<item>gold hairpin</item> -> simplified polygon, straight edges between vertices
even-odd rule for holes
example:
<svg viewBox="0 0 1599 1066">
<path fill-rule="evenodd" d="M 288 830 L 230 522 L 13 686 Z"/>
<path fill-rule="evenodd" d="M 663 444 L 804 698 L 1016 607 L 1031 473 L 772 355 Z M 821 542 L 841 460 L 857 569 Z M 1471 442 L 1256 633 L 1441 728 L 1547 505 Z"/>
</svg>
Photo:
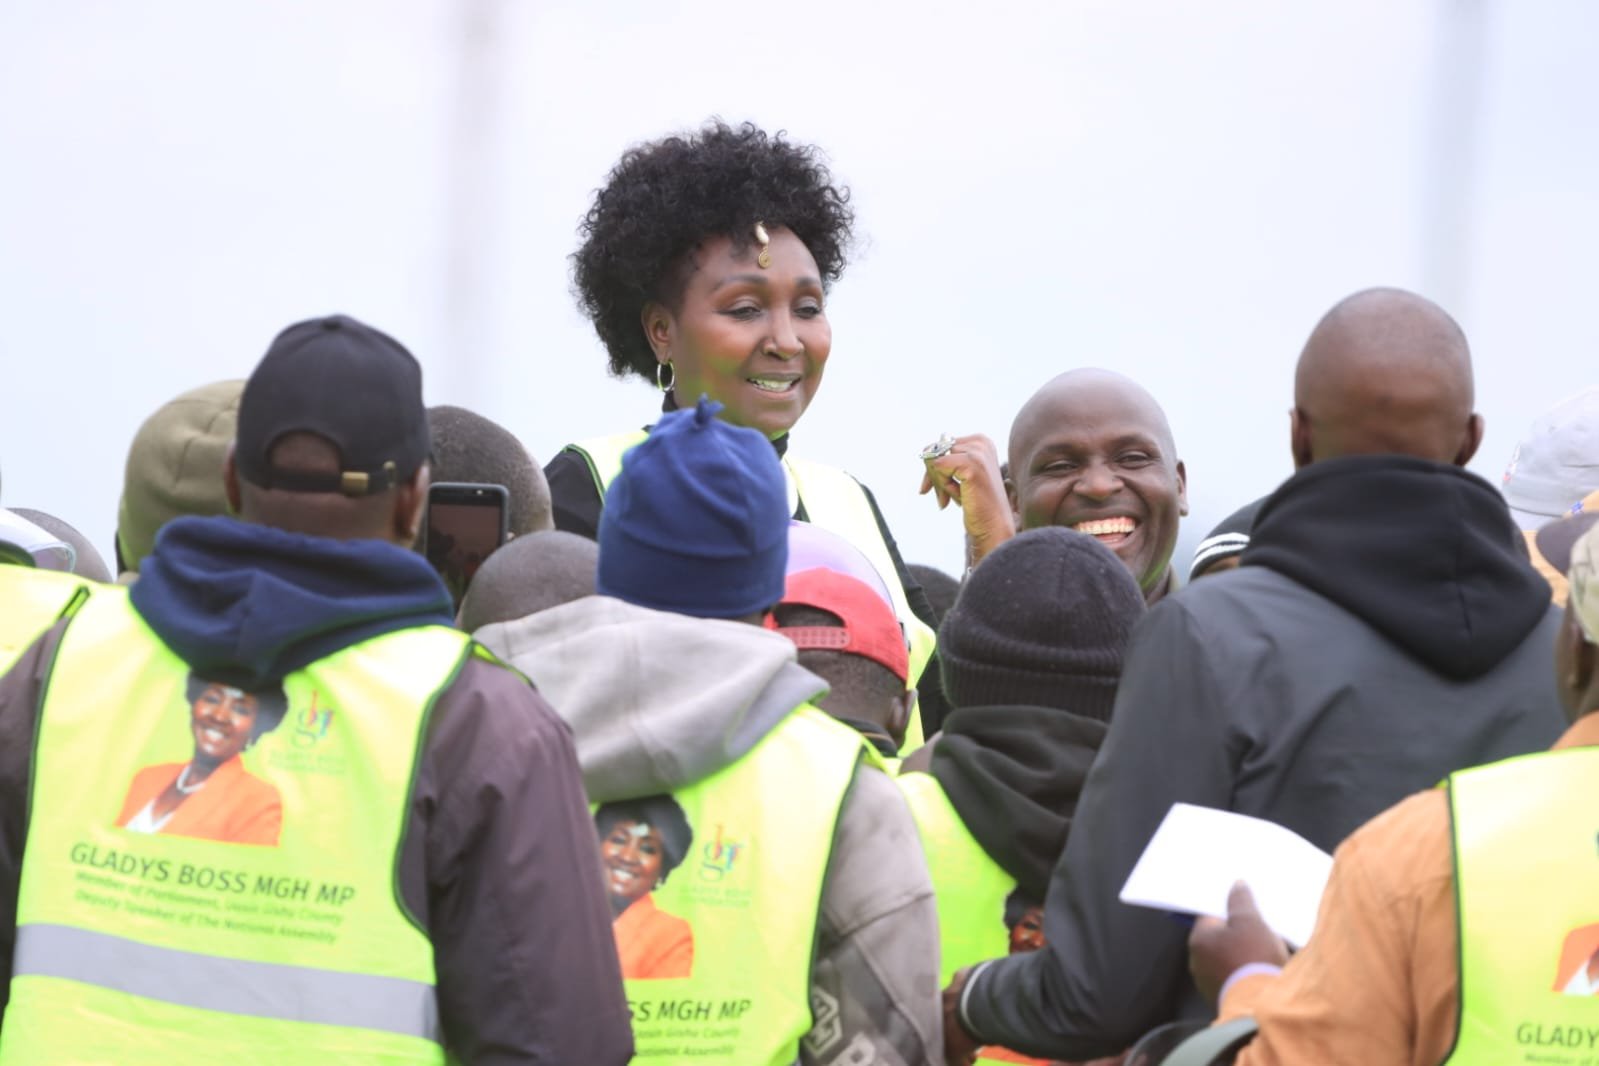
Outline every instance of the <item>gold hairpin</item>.
<svg viewBox="0 0 1599 1066">
<path fill-rule="evenodd" d="M 762 221 L 757 221 L 754 225 L 754 235 L 756 242 L 761 246 L 757 258 L 758 266 L 764 269 L 769 267 L 772 261 L 769 249 L 770 239 Z"/>
</svg>

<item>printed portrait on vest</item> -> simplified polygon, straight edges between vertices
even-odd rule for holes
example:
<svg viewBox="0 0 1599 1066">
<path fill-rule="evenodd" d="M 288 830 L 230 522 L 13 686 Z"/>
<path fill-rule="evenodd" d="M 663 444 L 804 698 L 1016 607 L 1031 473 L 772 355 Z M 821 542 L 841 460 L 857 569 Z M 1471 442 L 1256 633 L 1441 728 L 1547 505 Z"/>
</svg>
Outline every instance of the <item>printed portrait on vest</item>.
<svg viewBox="0 0 1599 1066">
<path fill-rule="evenodd" d="M 191 674 L 185 689 L 193 751 L 186 761 L 150 765 L 138 771 L 131 781 L 116 825 L 131 832 L 168 834 L 227 843 L 275 846 L 279 843 L 282 820 L 282 802 L 277 787 L 246 771 L 241 756 L 258 738 L 278 726 L 287 710 L 283 690 L 249 692 Z"/>
<path fill-rule="evenodd" d="M 687 921 L 657 908 L 651 895 L 686 858 L 694 835 L 682 807 L 668 794 L 600 804 L 594 815 L 600 846 L 606 890 L 613 913 L 613 927 L 624 979 L 654 979 L 690 977 L 693 959 L 693 930 Z"/>
<path fill-rule="evenodd" d="M 1589 924 L 1575 929 L 1568 933 L 1563 943 L 1554 986 L 1555 991 L 1571 995 L 1588 996 L 1599 994 L 1599 924 Z"/>
</svg>

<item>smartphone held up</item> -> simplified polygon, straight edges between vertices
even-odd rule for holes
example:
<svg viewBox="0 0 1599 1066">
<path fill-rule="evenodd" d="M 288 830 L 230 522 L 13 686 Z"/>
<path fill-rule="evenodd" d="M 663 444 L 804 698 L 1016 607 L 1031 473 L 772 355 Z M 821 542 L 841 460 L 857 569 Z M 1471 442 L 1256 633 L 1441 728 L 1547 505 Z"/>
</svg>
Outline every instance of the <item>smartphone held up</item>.
<svg viewBox="0 0 1599 1066">
<path fill-rule="evenodd" d="M 424 533 L 424 552 L 429 562 L 442 577 L 458 609 L 474 575 L 487 557 L 508 539 L 508 492 L 504 486 L 494 484 L 442 482 L 430 485 Z"/>
</svg>

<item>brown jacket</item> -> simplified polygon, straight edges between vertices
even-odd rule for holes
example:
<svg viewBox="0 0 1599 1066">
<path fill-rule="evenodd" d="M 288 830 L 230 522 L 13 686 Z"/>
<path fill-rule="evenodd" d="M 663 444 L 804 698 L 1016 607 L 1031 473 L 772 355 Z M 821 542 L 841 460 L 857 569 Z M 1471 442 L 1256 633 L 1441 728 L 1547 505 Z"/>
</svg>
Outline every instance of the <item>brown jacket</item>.
<svg viewBox="0 0 1599 1066">
<path fill-rule="evenodd" d="M 593 829 L 586 806 L 570 731 L 522 677 L 499 666 L 472 658 L 438 700 L 420 756 L 404 840 L 395 867 L 402 902 L 428 932 L 434 947 L 439 1006 L 447 1044 L 455 1058 L 475 1066 L 532 1063 L 620 1066 L 631 1058 L 633 1045 Z M 20 869 L 25 849 L 31 754 L 45 680 L 66 623 L 59 623 L 26 650 L 0 684 L 0 1007 L 8 994 Z"/>
<path fill-rule="evenodd" d="M 1280 974 L 1243 977 L 1232 986 L 1221 1006 L 1221 1020 L 1253 1014 L 1259 1022 L 1260 1033 L 1236 1060 L 1237 1066 L 1290 1066 L 1356 1063 L 1366 1066 L 1436 1066 L 1451 1052 L 1458 1022 L 1457 927 L 1448 799 L 1443 789 L 1434 789 L 1401 802 L 1354 833 L 1338 849 L 1313 938 Z M 1599 713 L 1579 719 L 1554 747 L 1599 746 Z"/>
</svg>

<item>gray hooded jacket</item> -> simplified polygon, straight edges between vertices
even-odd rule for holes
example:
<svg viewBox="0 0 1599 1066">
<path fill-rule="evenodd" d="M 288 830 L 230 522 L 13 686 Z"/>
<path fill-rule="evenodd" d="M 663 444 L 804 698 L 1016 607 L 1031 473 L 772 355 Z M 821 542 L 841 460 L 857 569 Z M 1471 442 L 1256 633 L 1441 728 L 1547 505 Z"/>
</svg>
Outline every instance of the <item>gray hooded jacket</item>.
<svg viewBox="0 0 1599 1066">
<path fill-rule="evenodd" d="M 783 637 L 744 623 L 701 619 L 650 610 L 596 595 L 510 622 L 488 625 L 474 634 L 483 644 L 528 675 L 572 729 L 588 795 L 596 804 L 685 788 L 739 759 L 796 707 L 826 691 L 826 682 L 797 665 L 794 646 Z M 823 886 L 810 993 L 815 1027 L 801 1046 L 800 1062 L 817 1066 L 848 1063 L 905 1066 L 942 1062 L 937 917 L 932 887 L 911 814 L 889 776 L 863 763 L 846 794 Z"/>
</svg>

